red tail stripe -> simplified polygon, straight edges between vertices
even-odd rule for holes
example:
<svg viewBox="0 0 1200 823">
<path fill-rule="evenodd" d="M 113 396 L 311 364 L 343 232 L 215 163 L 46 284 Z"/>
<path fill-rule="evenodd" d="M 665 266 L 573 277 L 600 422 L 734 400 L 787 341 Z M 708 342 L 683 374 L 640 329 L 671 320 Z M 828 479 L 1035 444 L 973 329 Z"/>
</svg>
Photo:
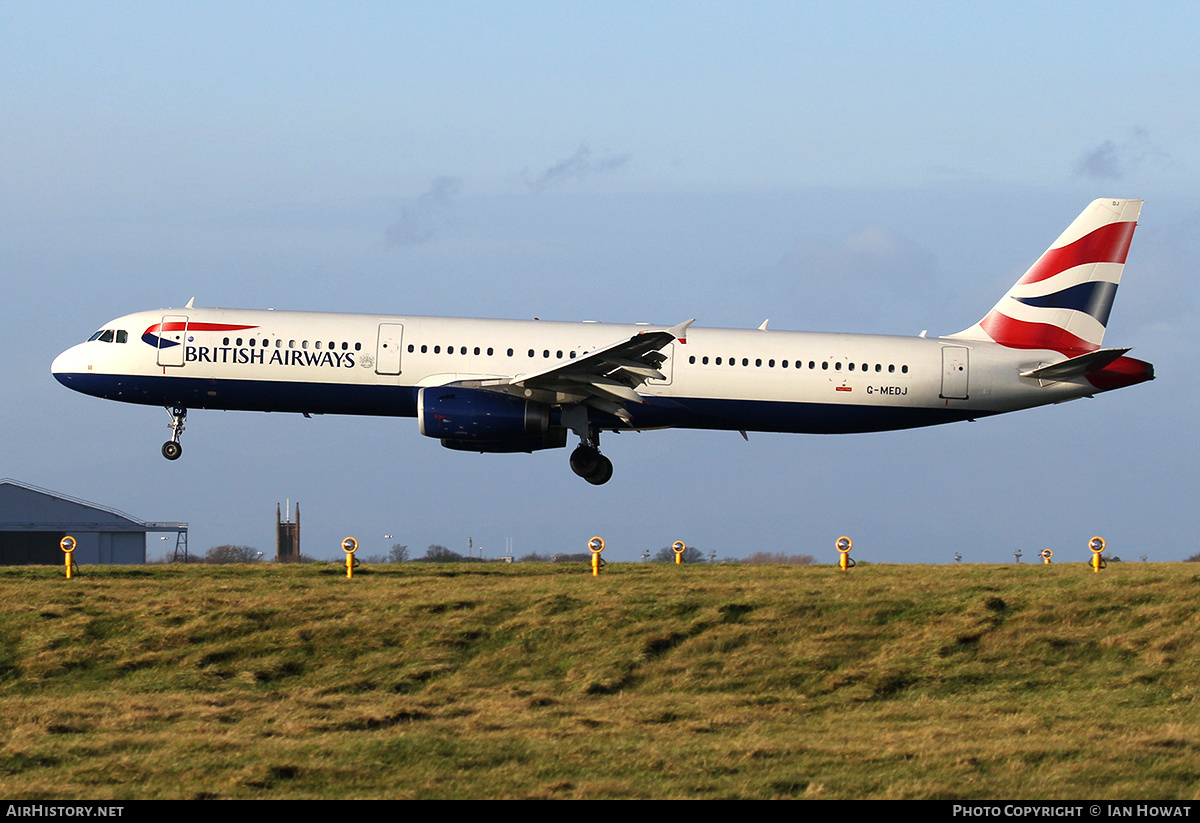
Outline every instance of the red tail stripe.
<svg viewBox="0 0 1200 823">
<path fill-rule="evenodd" d="M 1105 225 L 1066 246 L 1047 250 L 1020 280 L 1018 284 L 1028 284 L 1046 279 L 1076 266 L 1092 263 L 1125 263 L 1136 223 L 1131 221 Z"/>
<path fill-rule="evenodd" d="M 1076 354 L 1097 350 L 1099 346 L 1082 339 L 1057 326 L 1013 319 L 993 309 L 980 323 L 985 332 L 996 342 L 1008 347 L 1023 349 L 1044 349 L 1053 350 L 1063 354 Z"/>
<path fill-rule="evenodd" d="M 1154 367 L 1149 363 L 1133 358 L 1123 356 L 1118 358 L 1103 369 L 1087 375 L 1087 380 L 1102 391 L 1119 388 L 1154 379 Z"/>
</svg>

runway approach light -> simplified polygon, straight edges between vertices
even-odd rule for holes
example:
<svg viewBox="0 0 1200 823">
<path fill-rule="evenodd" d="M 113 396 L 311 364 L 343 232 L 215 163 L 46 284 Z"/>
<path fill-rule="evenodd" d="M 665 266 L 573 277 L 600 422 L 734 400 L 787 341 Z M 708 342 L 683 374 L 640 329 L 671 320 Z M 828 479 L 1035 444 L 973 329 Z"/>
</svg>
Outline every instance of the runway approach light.
<svg viewBox="0 0 1200 823">
<path fill-rule="evenodd" d="M 606 564 L 601 557 L 601 553 L 605 546 L 605 542 L 602 537 L 596 536 L 589 541 L 588 547 L 591 552 L 591 566 L 593 576 L 599 576 L 600 569 Z"/>
<path fill-rule="evenodd" d="M 1044 549 L 1040 554 L 1043 560 L 1044 564 L 1050 565 L 1053 555 L 1053 551 L 1049 549 Z"/>
<path fill-rule="evenodd" d="M 342 542 L 341 548 L 346 554 L 345 562 L 347 578 L 353 578 L 353 569 L 357 562 L 353 556 L 358 547 L 358 541 L 353 537 L 346 537 Z"/>
<path fill-rule="evenodd" d="M 835 545 L 840 554 L 839 561 L 839 567 L 844 571 L 855 566 L 855 561 L 848 556 L 852 548 L 852 540 L 847 536 L 842 536 L 837 539 Z"/>
<path fill-rule="evenodd" d="M 1102 569 L 1107 567 L 1107 562 L 1103 560 L 1102 555 L 1105 548 L 1106 544 L 1103 538 L 1099 536 L 1095 536 L 1089 542 L 1089 549 L 1093 552 L 1090 564 L 1096 574 Z"/>
<path fill-rule="evenodd" d="M 682 557 L 687 547 L 683 541 L 675 541 L 672 545 L 672 549 L 675 554 L 675 561 L 677 565 L 683 563 Z"/>
<path fill-rule="evenodd" d="M 74 565 L 73 560 L 73 552 L 77 546 L 77 540 L 72 536 L 68 535 L 63 537 L 60 542 L 60 549 L 64 552 L 65 574 L 66 579 L 71 579 L 73 574 Z"/>
</svg>

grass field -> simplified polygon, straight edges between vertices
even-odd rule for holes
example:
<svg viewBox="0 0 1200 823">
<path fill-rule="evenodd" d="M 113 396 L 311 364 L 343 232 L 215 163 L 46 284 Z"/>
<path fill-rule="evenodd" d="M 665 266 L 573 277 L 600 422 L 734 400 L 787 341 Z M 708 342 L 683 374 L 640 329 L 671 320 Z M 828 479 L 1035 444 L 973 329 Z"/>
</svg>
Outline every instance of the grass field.
<svg viewBox="0 0 1200 823">
<path fill-rule="evenodd" d="M 1114 564 L 1097 576 L 1084 565 L 861 566 L 847 573 L 825 566 L 613 564 L 597 579 L 572 564 L 408 564 L 362 568 L 352 581 L 321 565 L 90 567 L 70 582 L 48 566 L 0 569 L 0 796 L 12 799 L 259 798 L 991 798 L 1200 799 L 1200 564 Z"/>
</svg>

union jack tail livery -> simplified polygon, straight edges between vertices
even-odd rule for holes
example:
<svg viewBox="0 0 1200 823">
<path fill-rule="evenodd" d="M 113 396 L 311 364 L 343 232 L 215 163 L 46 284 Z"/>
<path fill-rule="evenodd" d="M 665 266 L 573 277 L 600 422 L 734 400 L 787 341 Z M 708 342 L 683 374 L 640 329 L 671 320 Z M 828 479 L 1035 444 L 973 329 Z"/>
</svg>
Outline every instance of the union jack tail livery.
<svg viewBox="0 0 1200 823">
<path fill-rule="evenodd" d="M 966 340 L 993 341 L 1009 348 L 1051 350 L 1070 357 L 1096 351 L 1102 343 L 1108 318 L 1124 266 L 1143 200 L 1096 199 L 1085 209 L 979 323 L 950 337 Z"/>
</svg>

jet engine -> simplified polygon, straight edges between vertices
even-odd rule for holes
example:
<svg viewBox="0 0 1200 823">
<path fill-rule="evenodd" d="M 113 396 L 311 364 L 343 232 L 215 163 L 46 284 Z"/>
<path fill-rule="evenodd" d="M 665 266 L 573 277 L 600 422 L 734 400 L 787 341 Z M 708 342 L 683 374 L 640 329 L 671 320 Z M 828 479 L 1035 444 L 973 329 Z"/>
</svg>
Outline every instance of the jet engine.
<svg viewBox="0 0 1200 823">
<path fill-rule="evenodd" d="M 549 406 L 498 392 L 450 386 L 421 388 L 418 393 L 417 408 L 420 431 L 425 436 L 440 438 L 443 446 L 454 450 L 480 452 L 528 452 L 566 446 L 566 428 L 550 425 L 551 411 Z"/>
</svg>

